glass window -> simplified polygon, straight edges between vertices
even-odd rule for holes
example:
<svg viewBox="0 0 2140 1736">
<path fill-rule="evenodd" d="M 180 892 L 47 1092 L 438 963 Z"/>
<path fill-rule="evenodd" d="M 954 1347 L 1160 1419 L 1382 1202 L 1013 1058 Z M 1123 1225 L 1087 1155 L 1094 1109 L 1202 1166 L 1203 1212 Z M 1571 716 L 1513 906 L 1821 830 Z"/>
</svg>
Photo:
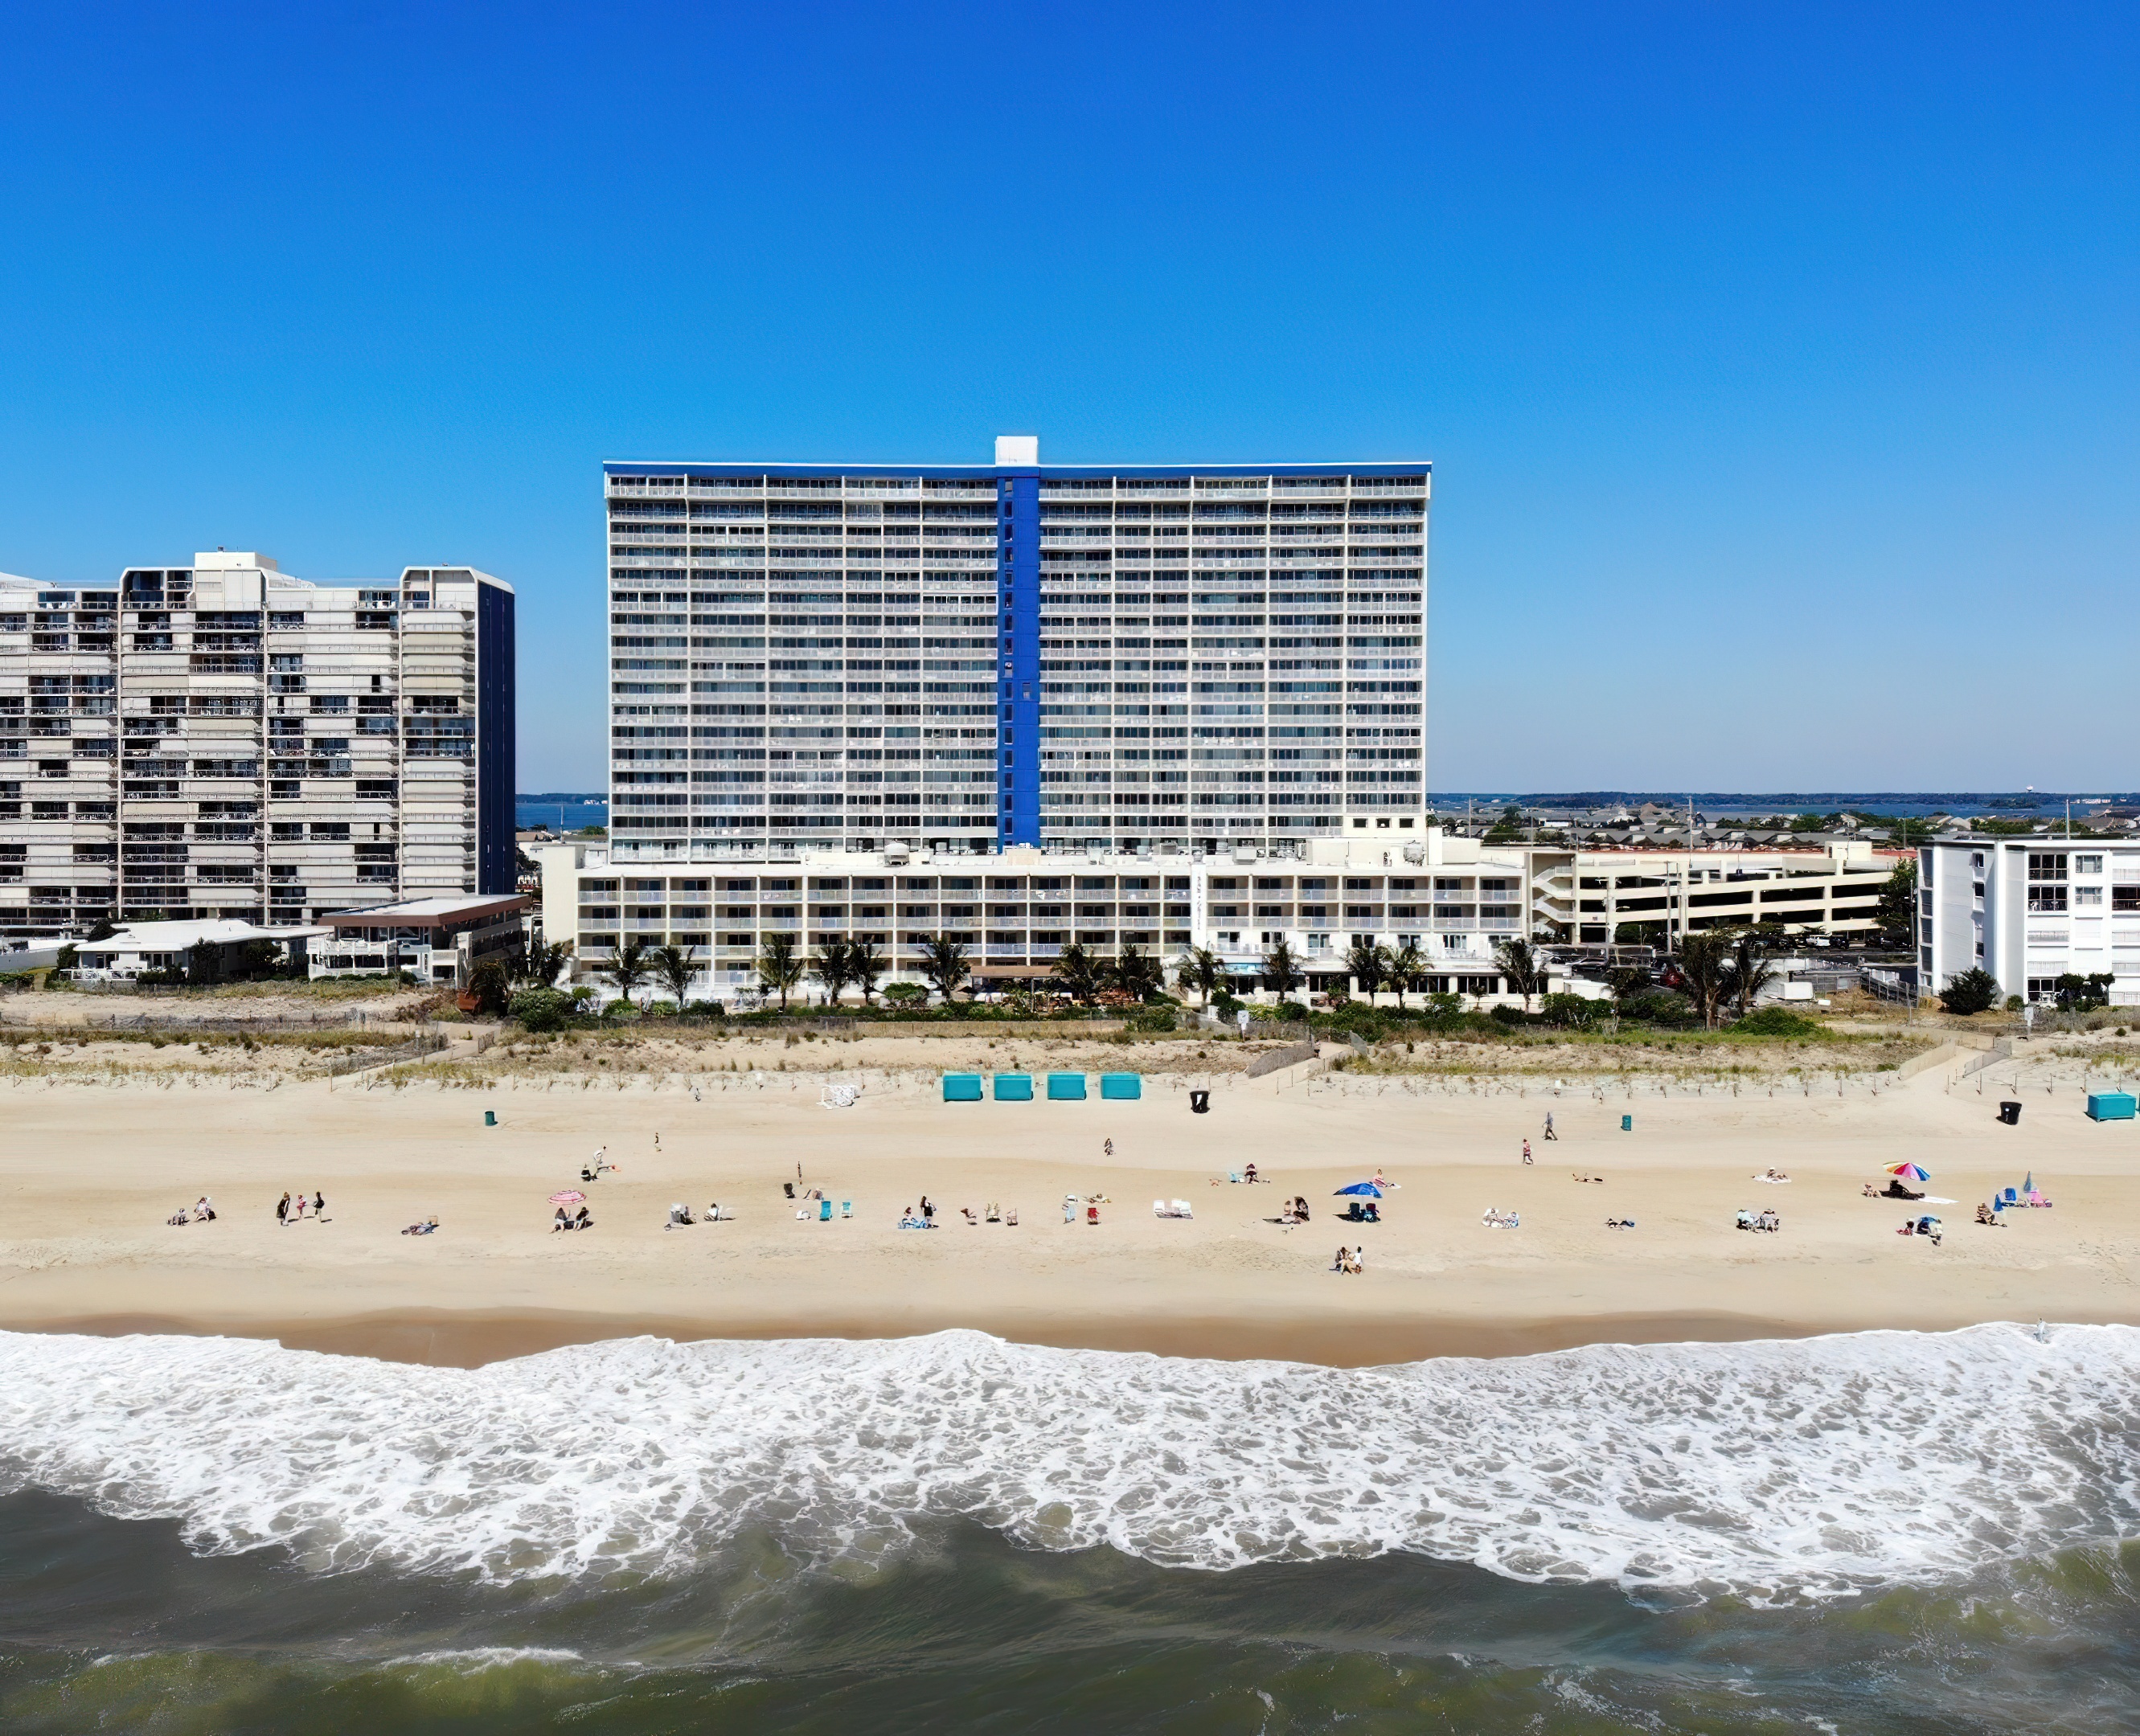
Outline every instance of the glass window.
<svg viewBox="0 0 2140 1736">
<path fill-rule="evenodd" d="M 2069 859 L 2065 853 L 2030 852 L 2028 879 L 2032 882 L 2064 881 L 2068 877 Z"/>
</svg>

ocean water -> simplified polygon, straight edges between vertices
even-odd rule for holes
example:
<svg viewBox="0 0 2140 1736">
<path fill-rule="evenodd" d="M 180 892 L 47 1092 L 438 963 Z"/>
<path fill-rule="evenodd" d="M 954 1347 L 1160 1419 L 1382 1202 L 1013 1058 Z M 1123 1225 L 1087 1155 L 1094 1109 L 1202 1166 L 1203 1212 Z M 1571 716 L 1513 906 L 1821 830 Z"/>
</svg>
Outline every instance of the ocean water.
<svg viewBox="0 0 2140 1736">
<path fill-rule="evenodd" d="M 2140 1329 L 1989 1326 L 1949 1334 L 1871 1333 L 1758 1344 L 1621 1346 L 1348 1371 L 1033 1348 L 967 1331 L 865 1342 L 608 1342 L 461 1371 L 291 1351 L 250 1340 L 0 1336 L 0 1729 L 14 1730 L 2134 1730 L 2140 1716 Z"/>
</svg>

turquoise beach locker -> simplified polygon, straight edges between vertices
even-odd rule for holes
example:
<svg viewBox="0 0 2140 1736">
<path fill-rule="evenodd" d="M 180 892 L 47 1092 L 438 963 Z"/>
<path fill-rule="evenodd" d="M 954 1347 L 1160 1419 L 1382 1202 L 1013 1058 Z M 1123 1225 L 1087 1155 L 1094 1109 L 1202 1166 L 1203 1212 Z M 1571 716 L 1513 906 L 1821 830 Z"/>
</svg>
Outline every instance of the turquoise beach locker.
<svg viewBox="0 0 2140 1736">
<path fill-rule="evenodd" d="M 1031 1101 L 1033 1097 L 1033 1080 L 1029 1075 L 1019 1073 L 999 1073 L 994 1076 L 994 1096 L 998 1101 Z"/>
<path fill-rule="evenodd" d="M 2099 1121 L 2113 1120 L 2132 1120 L 2136 1118 L 2136 1096 L 2129 1092 L 2090 1093 L 2087 1099 L 2086 1111 L 2089 1118 Z"/>
<path fill-rule="evenodd" d="M 1051 1072 L 1048 1076 L 1047 1096 L 1049 1101 L 1083 1101 L 1087 1098 L 1086 1076 L 1082 1073 Z"/>
<path fill-rule="evenodd" d="M 943 1101 L 979 1101 L 983 1100 L 982 1080 L 979 1074 L 945 1073 L 942 1078 Z"/>
<path fill-rule="evenodd" d="M 1141 1092 L 1141 1075 L 1132 1073 L 1107 1073 L 1102 1075 L 1101 1095 L 1103 1100 L 1140 1100 Z"/>
</svg>

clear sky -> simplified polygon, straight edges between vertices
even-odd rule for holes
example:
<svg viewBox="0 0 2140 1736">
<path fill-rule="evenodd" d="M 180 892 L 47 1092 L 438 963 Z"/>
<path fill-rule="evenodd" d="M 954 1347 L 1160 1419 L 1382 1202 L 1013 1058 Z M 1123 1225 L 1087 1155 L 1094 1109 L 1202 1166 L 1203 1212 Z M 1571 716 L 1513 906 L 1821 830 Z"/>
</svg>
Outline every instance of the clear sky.
<svg viewBox="0 0 2140 1736">
<path fill-rule="evenodd" d="M 389 575 L 406 563 L 469 562 L 513 581 L 521 600 L 521 788 L 603 784 L 600 461 L 606 457 L 988 461 L 997 431 L 1036 431 L 1055 462 L 1431 458 L 1431 788 L 2134 787 L 2140 371 L 2140 12 L 2130 5 L 910 6 L 312 4 L 11 8 L 0 44 L 0 570 L 74 582 L 218 546 L 263 550 L 304 577 Z"/>
</svg>

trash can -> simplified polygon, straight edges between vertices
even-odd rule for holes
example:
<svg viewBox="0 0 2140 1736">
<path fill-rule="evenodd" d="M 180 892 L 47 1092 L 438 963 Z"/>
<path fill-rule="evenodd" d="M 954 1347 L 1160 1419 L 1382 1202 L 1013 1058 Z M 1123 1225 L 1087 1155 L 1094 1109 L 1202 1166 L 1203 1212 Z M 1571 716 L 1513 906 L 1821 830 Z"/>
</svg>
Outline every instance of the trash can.
<svg viewBox="0 0 2140 1736">
<path fill-rule="evenodd" d="M 1622 1131 L 1632 1131 L 1632 1114 L 1623 1114 L 1621 1121 L 1621 1127 Z"/>
<path fill-rule="evenodd" d="M 2000 1102 L 1999 1109 L 1999 1119 L 2004 1123 L 2010 1125 L 2018 1125 L 2023 1105 L 2020 1101 L 2005 1100 Z"/>
<path fill-rule="evenodd" d="M 484 1112 L 484 1126 L 493 1126 L 497 1125 L 495 1111 L 487 1110 Z"/>
<path fill-rule="evenodd" d="M 1190 1104 L 1193 1113 L 1200 1114 L 1208 1113 L 1210 1107 L 1210 1091 L 1204 1089 L 1194 1089 L 1190 1092 Z"/>
</svg>

